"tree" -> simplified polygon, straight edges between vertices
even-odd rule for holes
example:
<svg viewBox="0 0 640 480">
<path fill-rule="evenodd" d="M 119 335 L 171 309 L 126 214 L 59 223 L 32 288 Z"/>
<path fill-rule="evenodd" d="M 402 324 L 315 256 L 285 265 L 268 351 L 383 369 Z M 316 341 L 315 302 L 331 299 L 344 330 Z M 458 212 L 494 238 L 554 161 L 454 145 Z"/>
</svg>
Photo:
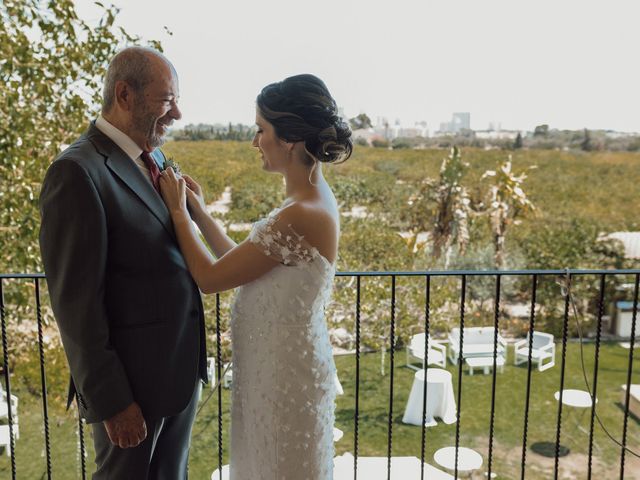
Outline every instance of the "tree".
<svg viewBox="0 0 640 480">
<path fill-rule="evenodd" d="M 353 130 L 361 129 L 372 128 L 372 124 L 371 120 L 366 113 L 361 113 L 353 118 L 349 120 L 350 125 Z"/>
<path fill-rule="evenodd" d="M 113 7 L 103 7 L 101 20 L 94 27 L 77 17 L 72 0 L 45 2 L 38 0 L 6 0 L 0 3 L 0 134 L 0 241 L 4 252 L 0 259 L 0 272 L 41 271 L 41 264 L 37 236 L 39 225 L 38 201 L 39 187 L 47 167 L 64 145 L 69 143 L 85 128 L 90 118 L 96 114 L 100 102 L 101 82 L 108 62 L 121 45 L 135 43 L 139 39 L 114 26 L 117 10 Z M 152 46 L 160 50 L 159 42 L 151 42 Z"/>
<path fill-rule="evenodd" d="M 453 147 L 449 156 L 443 159 L 438 180 L 425 179 L 417 192 L 410 197 L 408 203 L 409 209 L 408 216 L 412 236 L 409 240 L 410 250 L 414 249 L 418 233 L 424 231 L 429 232 L 429 240 L 432 246 L 434 258 L 439 259 L 444 255 L 444 267 L 448 268 L 453 246 L 457 245 L 459 253 L 463 254 L 470 240 L 469 231 L 469 219 L 471 212 L 471 203 L 467 189 L 460 183 L 468 167 L 468 163 L 464 162 L 458 147 Z"/>
<path fill-rule="evenodd" d="M 545 137 L 548 135 L 549 131 L 549 125 L 545 124 L 543 124 L 535 127 L 533 135 L 535 136 L 533 137 Z"/>
<path fill-rule="evenodd" d="M 506 234 L 509 226 L 517 224 L 520 216 L 535 210 L 535 206 L 528 198 L 522 187 L 523 182 L 527 177 L 526 173 L 515 174 L 512 170 L 512 159 L 510 155 L 508 160 L 501 164 L 497 170 L 487 170 L 481 178 L 493 178 L 494 180 L 489 190 L 488 199 L 488 212 L 494 247 L 494 259 L 496 268 L 504 268 L 505 260 L 505 244 Z"/>
<path fill-rule="evenodd" d="M 523 141 L 522 136 L 520 132 L 519 131 L 514 142 L 513 147 L 514 150 L 519 149 L 521 149 L 523 146 Z"/>
<path fill-rule="evenodd" d="M 582 150 L 585 151 L 592 151 L 594 148 L 591 140 L 591 136 L 589 130 L 585 128 L 584 130 L 584 134 L 583 139 L 580 145 Z"/>
</svg>

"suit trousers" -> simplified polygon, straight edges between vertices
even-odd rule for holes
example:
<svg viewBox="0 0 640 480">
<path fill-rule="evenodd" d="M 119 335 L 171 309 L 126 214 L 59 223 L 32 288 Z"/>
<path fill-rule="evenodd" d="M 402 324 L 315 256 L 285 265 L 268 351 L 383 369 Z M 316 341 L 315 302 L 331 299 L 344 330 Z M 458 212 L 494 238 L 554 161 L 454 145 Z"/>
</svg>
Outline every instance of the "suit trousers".
<svg viewBox="0 0 640 480">
<path fill-rule="evenodd" d="M 146 420 L 147 432 L 147 438 L 136 447 L 123 449 L 112 444 L 102 422 L 92 424 L 97 468 L 91 479 L 96 480 L 185 480 L 189 477 L 187 472 L 191 433 L 202 382 L 198 379 L 190 402 L 183 411 L 174 416 Z"/>
</svg>

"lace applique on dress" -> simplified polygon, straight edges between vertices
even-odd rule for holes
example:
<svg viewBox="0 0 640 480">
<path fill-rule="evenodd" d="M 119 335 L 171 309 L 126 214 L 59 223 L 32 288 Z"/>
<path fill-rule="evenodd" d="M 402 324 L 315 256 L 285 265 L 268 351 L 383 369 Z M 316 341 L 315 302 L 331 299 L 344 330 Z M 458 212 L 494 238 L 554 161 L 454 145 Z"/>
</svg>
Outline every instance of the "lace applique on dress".
<svg viewBox="0 0 640 480">
<path fill-rule="evenodd" d="M 285 265 L 297 265 L 313 261 L 319 254 L 318 250 L 307 242 L 304 236 L 300 235 L 292 228 L 291 224 L 286 224 L 282 221 L 277 213 L 273 213 L 268 217 L 256 223 L 248 236 L 248 240 L 262 249 L 264 254 L 273 258 Z"/>
</svg>

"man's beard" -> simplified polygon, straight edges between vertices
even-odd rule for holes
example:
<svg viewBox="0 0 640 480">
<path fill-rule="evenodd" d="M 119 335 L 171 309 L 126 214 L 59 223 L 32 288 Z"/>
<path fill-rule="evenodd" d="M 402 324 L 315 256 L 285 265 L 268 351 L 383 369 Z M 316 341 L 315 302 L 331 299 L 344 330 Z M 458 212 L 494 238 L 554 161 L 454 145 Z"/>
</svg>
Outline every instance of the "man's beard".
<svg viewBox="0 0 640 480">
<path fill-rule="evenodd" d="M 161 146 L 165 143 L 165 135 L 156 133 L 156 129 L 158 124 L 158 120 L 153 113 L 149 112 L 144 106 L 136 106 L 138 107 L 133 115 L 133 127 L 145 137 L 149 146 L 155 149 Z"/>
</svg>

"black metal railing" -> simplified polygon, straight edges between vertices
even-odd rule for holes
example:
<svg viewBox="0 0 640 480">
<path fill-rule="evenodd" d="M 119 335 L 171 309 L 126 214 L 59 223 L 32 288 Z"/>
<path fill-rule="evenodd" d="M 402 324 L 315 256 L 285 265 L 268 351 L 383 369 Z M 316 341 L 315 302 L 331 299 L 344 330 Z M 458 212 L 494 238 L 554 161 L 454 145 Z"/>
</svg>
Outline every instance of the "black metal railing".
<svg viewBox="0 0 640 480">
<path fill-rule="evenodd" d="M 397 313 L 396 282 L 398 278 L 411 278 L 413 282 L 424 280 L 424 318 L 421 326 L 425 333 L 423 370 L 429 363 L 429 336 L 432 330 L 432 302 L 433 280 L 441 277 L 459 280 L 459 315 L 456 322 L 460 329 L 457 365 L 457 392 L 455 438 L 456 460 L 452 475 L 458 479 L 457 463 L 462 427 L 461 418 L 464 383 L 463 366 L 464 362 L 463 349 L 466 315 L 468 279 L 479 277 L 495 279 L 493 299 L 493 361 L 486 472 L 488 479 L 494 472 L 495 450 L 496 384 L 497 380 L 498 334 L 502 317 L 501 298 L 505 278 L 531 279 L 528 337 L 529 341 L 522 435 L 520 479 L 525 479 L 529 438 L 533 340 L 536 329 L 539 281 L 547 277 L 559 277 L 563 279 L 561 291 L 563 304 L 559 398 L 556 417 L 553 473 L 548 471 L 548 478 L 558 479 L 563 417 L 563 391 L 565 386 L 569 324 L 572 313 L 577 314 L 575 303 L 572 297 L 572 287 L 576 279 L 595 275 L 599 281 L 595 312 L 595 354 L 592 379 L 590 383 L 591 411 L 589 426 L 587 477 L 592 479 L 595 422 L 600 420 L 597 414 L 597 398 L 602 327 L 605 310 L 607 279 L 634 277 L 631 330 L 626 381 L 626 392 L 621 439 L 612 439 L 620 446 L 619 478 L 624 479 L 627 448 L 629 408 L 634 356 L 636 324 L 640 279 L 640 270 L 550 270 L 472 271 L 455 271 L 399 272 L 337 272 L 336 277 L 355 279 L 354 301 L 355 357 L 355 390 L 353 428 L 354 433 L 353 454 L 354 458 L 353 473 L 354 480 L 358 478 L 359 447 L 362 433 L 360 428 L 361 356 L 363 352 L 362 327 L 361 323 L 363 278 L 390 278 L 389 342 L 387 346 L 390 354 L 389 397 L 387 432 L 387 478 L 391 479 L 393 452 L 394 365 L 397 346 Z M 46 366 L 47 362 L 43 337 L 43 322 L 40 285 L 45 278 L 43 274 L 0 274 L 0 322 L 2 337 L 3 361 L 10 440 L 11 478 L 16 480 L 18 469 L 15 458 L 14 421 L 11 402 L 10 348 L 11 340 L 8 335 L 4 288 L 7 280 L 32 283 L 35 299 L 43 417 L 43 441 L 45 450 L 47 478 L 51 479 L 55 466 L 51 456 Z M 425 426 L 428 392 L 428 383 L 425 378 L 422 394 L 421 479 L 425 478 L 425 459 L 428 436 Z M 217 456 L 218 470 L 222 472 L 223 456 L 223 408 L 222 395 L 219 388 L 217 398 Z M 216 370 L 218 379 L 222 376 L 221 317 L 221 304 L 219 294 L 216 299 Z M 84 422 L 78 417 L 78 439 L 80 451 L 79 467 L 83 480 L 86 475 Z"/>
</svg>

